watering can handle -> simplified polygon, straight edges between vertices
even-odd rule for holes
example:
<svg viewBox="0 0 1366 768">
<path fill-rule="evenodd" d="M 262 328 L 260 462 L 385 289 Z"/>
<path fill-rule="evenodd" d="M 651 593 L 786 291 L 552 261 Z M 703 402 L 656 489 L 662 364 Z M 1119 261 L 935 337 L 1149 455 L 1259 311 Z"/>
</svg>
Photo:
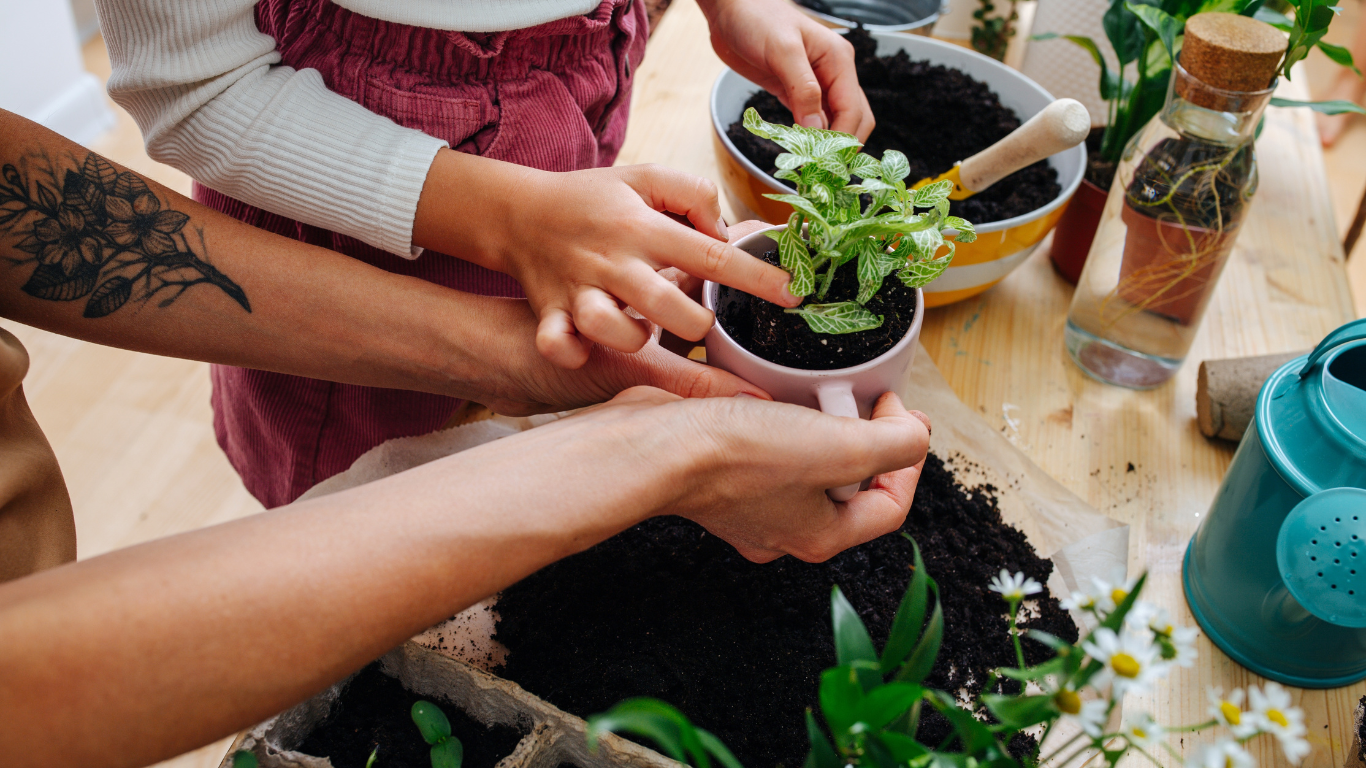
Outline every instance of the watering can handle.
<svg viewBox="0 0 1366 768">
<path fill-rule="evenodd" d="M 1357 340 L 1366 339 L 1366 317 L 1346 323 L 1330 333 L 1318 344 L 1308 357 L 1305 364 L 1299 373 L 1300 378 L 1306 377 L 1314 366 L 1322 356 L 1332 349 L 1344 343 Z"/>
</svg>

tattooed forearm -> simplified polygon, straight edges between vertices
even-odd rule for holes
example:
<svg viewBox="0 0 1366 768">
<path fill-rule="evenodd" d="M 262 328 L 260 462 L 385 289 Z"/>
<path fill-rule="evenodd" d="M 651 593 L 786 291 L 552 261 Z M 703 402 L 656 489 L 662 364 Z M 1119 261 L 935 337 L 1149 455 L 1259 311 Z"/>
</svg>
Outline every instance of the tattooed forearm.
<svg viewBox="0 0 1366 768">
<path fill-rule="evenodd" d="M 85 301 L 84 318 L 99 318 L 113 313 L 130 301 L 145 304 L 158 298 L 157 307 L 167 307 L 192 287 L 203 284 L 216 287 L 250 313 L 248 297 L 238 285 L 204 259 L 208 258 L 201 230 L 196 230 L 197 249 L 188 240 L 185 229 L 190 216 L 170 208 L 134 173 L 122 171 L 92 152 L 82 160 L 70 155 L 55 161 L 42 149 L 19 159 L 18 165 L 4 164 L 0 184 L 0 243 L 5 240 L 30 257 L 8 259 L 15 268 L 34 267 L 21 289 L 30 296 L 51 301 Z"/>
</svg>

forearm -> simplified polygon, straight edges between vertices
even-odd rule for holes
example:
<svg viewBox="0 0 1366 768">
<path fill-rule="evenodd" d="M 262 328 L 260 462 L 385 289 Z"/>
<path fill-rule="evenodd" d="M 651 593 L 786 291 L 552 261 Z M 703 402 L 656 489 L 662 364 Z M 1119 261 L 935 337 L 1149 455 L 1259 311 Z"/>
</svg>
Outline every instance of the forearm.
<svg viewBox="0 0 1366 768">
<path fill-rule="evenodd" d="M 110 346 L 344 382 L 480 398 L 499 391 L 497 360 L 509 366 L 521 357 L 534 357 L 534 320 L 524 303 L 473 296 L 383 271 L 337 253 L 267 233 L 199 205 L 143 178 L 149 198 L 131 193 L 133 175 L 115 164 L 99 165 L 94 154 L 17 116 L 0 112 L 0 165 L 14 169 L 0 185 L 0 253 L 9 263 L 0 265 L 0 313 L 19 322 Z M 84 177 L 88 166 L 122 174 L 104 192 Z M 62 190 L 72 174 L 90 199 L 65 199 Z M 133 204 L 158 209 L 150 218 L 132 210 Z"/>
<path fill-rule="evenodd" d="M 318 691 L 416 633 L 553 561 L 621 531 L 665 505 L 684 471 L 682 459 L 659 453 L 661 439 L 626 417 L 586 430 L 563 422 L 493 443 L 349 492 L 124 550 L 0 586 L 0 742 L 6 745 L 7 765 L 145 765 L 195 747 L 269 716 Z"/>
</svg>

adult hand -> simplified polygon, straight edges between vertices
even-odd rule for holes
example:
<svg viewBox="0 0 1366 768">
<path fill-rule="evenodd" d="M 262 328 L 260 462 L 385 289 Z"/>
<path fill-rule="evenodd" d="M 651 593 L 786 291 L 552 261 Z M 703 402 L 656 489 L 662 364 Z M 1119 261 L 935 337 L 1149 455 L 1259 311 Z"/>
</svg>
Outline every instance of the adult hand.
<svg viewBox="0 0 1366 768">
<path fill-rule="evenodd" d="M 626 354 L 642 349 L 652 336 L 651 322 L 689 340 L 701 340 L 713 324 L 713 315 L 659 273 L 670 266 L 693 276 L 729 285 L 784 306 L 796 306 L 801 300 L 788 291 L 789 274 L 728 245 L 715 185 L 708 180 L 658 166 L 646 165 L 551 173 L 444 150 L 435 159 L 418 210 L 414 241 L 512 275 L 521 283 L 540 322 L 535 334 L 537 349 L 558 366 L 573 369 L 587 364 L 594 342 Z M 472 171 L 483 175 L 488 195 L 473 199 L 457 181 Z M 666 212 L 685 216 L 692 228 L 672 219 Z M 466 208 L 466 214 L 455 218 L 440 212 Z"/>
<path fill-rule="evenodd" d="M 623 449 L 654 457 L 652 467 L 670 463 L 665 458 L 687 457 L 680 471 L 651 477 L 651 493 L 660 495 L 654 514 L 675 514 L 693 520 L 735 547 L 741 555 L 755 562 L 768 562 L 787 553 L 811 563 L 825 560 L 844 550 L 900 528 L 909 509 L 929 443 L 929 418 L 922 413 L 906 411 L 896 394 L 886 393 L 878 400 L 870 420 L 839 418 L 800 406 L 743 398 L 684 400 L 656 389 L 638 388 L 624 392 L 607 404 L 560 423 L 588 440 L 597 428 L 585 422 L 609 422 L 611 434 L 625 436 Z M 825 490 L 871 478 L 871 486 L 846 502 L 833 502 Z"/>
<path fill-rule="evenodd" d="M 846 132 L 866 141 L 876 121 L 856 77 L 853 47 L 842 37 L 811 19 L 786 0 L 699 0 L 710 25 L 713 48 L 726 64 L 779 98 L 800 125 Z"/>
</svg>

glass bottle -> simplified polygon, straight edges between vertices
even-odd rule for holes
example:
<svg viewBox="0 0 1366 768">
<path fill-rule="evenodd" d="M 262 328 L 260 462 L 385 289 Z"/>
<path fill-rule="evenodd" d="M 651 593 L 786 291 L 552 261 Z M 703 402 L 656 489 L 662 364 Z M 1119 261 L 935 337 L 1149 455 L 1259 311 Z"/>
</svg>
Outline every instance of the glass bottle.
<svg viewBox="0 0 1366 768">
<path fill-rule="evenodd" d="M 1172 377 L 1185 359 L 1259 182 L 1252 139 L 1274 87 L 1250 92 L 1221 90 L 1201 81 L 1176 63 L 1163 109 L 1126 147 L 1068 314 L 1064 343 L 1073 360 L 1089 374 L 1106 382 L 1137 389 L 1154 388 Z"/>
</svg>

